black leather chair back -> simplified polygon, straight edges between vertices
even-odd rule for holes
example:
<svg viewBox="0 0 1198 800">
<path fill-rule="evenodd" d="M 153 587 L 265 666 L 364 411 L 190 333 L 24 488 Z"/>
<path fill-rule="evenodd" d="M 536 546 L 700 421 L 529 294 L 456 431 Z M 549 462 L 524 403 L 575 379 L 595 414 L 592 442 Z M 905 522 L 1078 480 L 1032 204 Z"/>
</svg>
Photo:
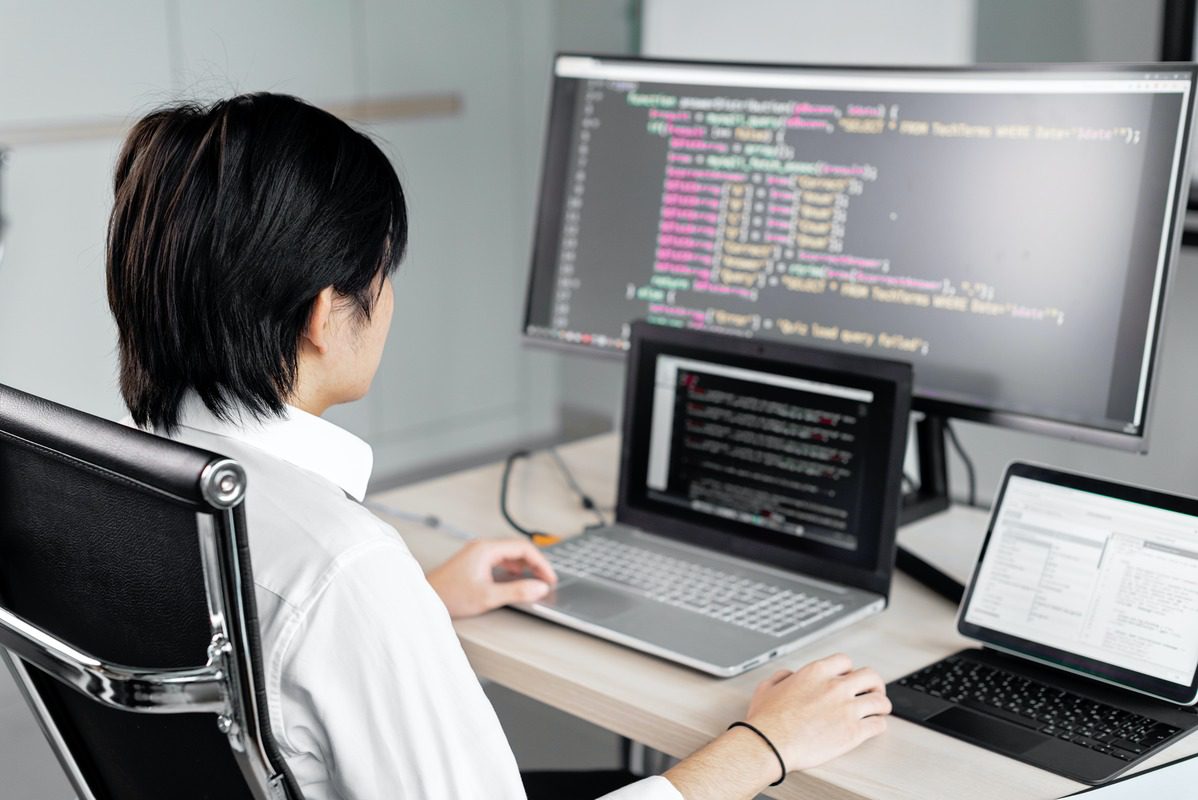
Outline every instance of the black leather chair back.
<svg viewBox="0 0 1198 800">
<path fill-rule="evenodd" d="M 69 409 L 0 385 L 0 604 L 61 640 L 106 662 L 158 669 L 203 666 L 213 634 L 197 525 L 200 518 L 213 512 L 200 487 L 201 474 L 221 457 Z M 35 668 L 26 668 L 27 678 L 53 729 L 47 732 L 70 752 L 61 756 L 73 780 L 86 783 L 80 797 L 101 800 L 235 800 L 255 797 L 214 714 L 137 714 L 103 705 Z M 271 737 L 264 699 L 251 574 L 242 507 L 230 510 L 237 520 L 242 588 L 262 744 L 272 768 L 287 775 Z M 288 777 L 286 794 L 301 797 Z"/>
</svg>

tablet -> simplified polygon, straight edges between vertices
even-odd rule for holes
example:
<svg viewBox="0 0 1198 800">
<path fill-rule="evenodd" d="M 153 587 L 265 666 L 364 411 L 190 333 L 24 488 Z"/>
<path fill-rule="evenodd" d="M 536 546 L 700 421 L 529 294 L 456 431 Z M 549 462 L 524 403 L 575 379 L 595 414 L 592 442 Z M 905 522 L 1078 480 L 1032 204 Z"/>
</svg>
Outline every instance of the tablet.
<svg viewBox="0 0 1198 800">
<path fill-rule="evenodd" d="M 1181 705 L 1193 705 L 1198 698 L 1198 500 L 1019 462 L 1009 465 L 995 502 L 983 548 L 958 614 L 958 631 L 991 647 Z"/>
</svg>

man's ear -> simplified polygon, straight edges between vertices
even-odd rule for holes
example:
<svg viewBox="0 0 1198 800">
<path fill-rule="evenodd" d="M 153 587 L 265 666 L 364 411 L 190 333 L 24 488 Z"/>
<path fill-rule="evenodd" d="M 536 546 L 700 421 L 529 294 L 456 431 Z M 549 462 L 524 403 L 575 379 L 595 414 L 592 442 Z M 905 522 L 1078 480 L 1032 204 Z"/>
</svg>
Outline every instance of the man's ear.
<svg viewBox="0 0 1198 800">
<path fill-rule="evenodd" d="M 332 286 L 327 286 L 317 295 L 312 304 L 306 325 L 300 337 L 320 354 L 328 352 L 331 314 L 332 315 L 334 290 Z"/>
</svg>

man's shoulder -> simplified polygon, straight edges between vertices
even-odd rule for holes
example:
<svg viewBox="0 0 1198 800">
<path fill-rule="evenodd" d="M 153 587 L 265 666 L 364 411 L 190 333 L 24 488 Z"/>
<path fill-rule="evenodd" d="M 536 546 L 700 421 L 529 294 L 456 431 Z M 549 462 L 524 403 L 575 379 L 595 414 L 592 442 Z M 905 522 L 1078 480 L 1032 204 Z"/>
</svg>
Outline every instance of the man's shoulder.
<svg viewBox="0 0 1198 800">
<path fill-rule="evenodd" d="M 383 561 L 399 570 L 421 571 L 398 533 L 328 478 L 290 462 L 240 439 L 183 426 L 170 438 L 235 459 L 247 474 L 245 510 L 254 581 L 260 591 L 270 595 L 259 609 L 269 617 L 268 609 L 297 608 L 311 604 L 334 578 L 368 557 Z"/>
<path fill-rule="evenodd" d="M 288 492 L 285 500 L 267 490 L 256 497 L 252 490 L 247 493 L 247 518 L 256 585 L 277 595 L 289 605 L 298 606 L 308 602 L 331 581 L 363 559 L 372 558 L 416 564 L 398 533 L 363 506 L 338 491 L 325 491 L 326 487 L 312 486 L 305 492 Z"/>
<path fill-rule="evenodd" d="M 219 442 L 222 454 L 238 460 L 248 474 L 245 508 L 255 584 L 279 598 L 286 605 L 296 607 L 310 601 L 335 574 L 371 552 L 377 557 L 415 562 L 397 532 L 329 480 L 240 442 L 229 440 Z"/>
</svg>

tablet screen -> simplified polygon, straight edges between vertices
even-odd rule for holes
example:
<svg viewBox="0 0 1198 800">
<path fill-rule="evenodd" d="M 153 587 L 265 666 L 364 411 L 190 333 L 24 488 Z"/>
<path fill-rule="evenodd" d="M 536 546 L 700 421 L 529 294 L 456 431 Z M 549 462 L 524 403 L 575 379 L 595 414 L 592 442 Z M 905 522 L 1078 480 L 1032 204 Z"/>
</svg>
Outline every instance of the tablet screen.
<svg viewBox="0 0 1198 800">
<path fill-rule="evenodd" d="M 1115 683 L 1180 702 L 1192 702 L 1198 662 L 1198 526 L 1194 501 L 1038 469 L 1015 464 L 1008 474 L 961 618 L 961 632 L 1007 649 Z"/>
</svg>

